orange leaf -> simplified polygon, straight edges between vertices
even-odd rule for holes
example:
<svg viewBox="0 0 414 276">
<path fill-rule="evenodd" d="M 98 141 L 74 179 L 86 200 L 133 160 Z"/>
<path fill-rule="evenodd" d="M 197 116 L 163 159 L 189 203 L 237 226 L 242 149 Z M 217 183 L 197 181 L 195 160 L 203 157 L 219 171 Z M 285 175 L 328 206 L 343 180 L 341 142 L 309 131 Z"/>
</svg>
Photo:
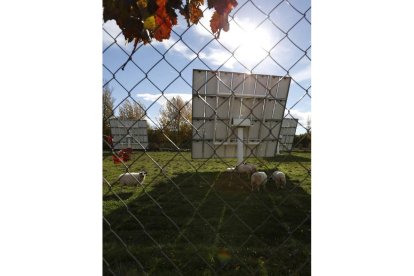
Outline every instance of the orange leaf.
<svg viewBox="0 0 414 276">
<path fill-rule="evenodd" d="M 217 11 L 215 11 L 212 16 L 212 17 L 210 21 L 210 26 L 213 34 L 217 34 L 215 33 L 219 32 L 220 26 L 220 16 Z"/>
<path fill-rule="evenodd" d="M 227 13 L 223 14 L 220 14 L 216 11 L 215 11 L 210 21 L 210 25 L 212 32 L 216 37 L 217 38 L 219 38 L 220 34 L 220 32 L 222 29 L 227 32 L 229 29 L 228 15 Z"/>
<path fill-rule="evenodd" d="M 189 19 L 192 23 L 196 24 L 198 23 L 200 18 L 203 17 L 203 13 L 201 9 L 199 8 L 200 4 L 199 2 L 193 1 L 191 3 L 190 1 L 189 10 L 190 17 Z"/>
<path fill-rule="evenodd" d="M 224 13 L 226 14 L 221 15 L 220 20 L 221 26 L 226 33 L 229 29 L 228 14 L 229 13 Z"/>
<path fill-rule="evenodd" d="M 216 0 L 218 1 L 214 1 L 213 5 L 216 10 L 219 14 L 225 14 L 225 13 L 229 14 L 233 8 L 237 6 L 238 4 L 236 0 Z"/>
<path fill-rule="evenodd" d="M 157 6 L 158 4 L 158 9 L 156 10 L 155 19 L 155 20 L 157 27 L 154 32 L 154 38 L 158 40 L 158 41 L 162 41 L 163 39 L 167 39 L 170 37 L 170 33 L 172 28 L 172 25 L 171 20 L 168 14 L 167 15 L 165 4 L 166 4 L 166 0 L 156 0 Z"/>
</svg>

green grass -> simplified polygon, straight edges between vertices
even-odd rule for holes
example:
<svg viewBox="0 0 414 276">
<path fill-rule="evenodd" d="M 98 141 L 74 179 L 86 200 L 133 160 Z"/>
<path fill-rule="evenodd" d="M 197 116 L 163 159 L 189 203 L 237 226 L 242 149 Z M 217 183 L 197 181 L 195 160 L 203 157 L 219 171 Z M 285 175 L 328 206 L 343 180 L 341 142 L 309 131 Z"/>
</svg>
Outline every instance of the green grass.
<svg viewBox="0 0 414 276">
<path fill-rule="evenodd" d="M 311 234 L 310 229 L 311 180 L 307 170 L 311 167 L 310 153 L 295 153 L 264 159 L 251 158 L 247 162 L 256 164 L 259 170 L 266 171 L 269 175 L 276 167 L 286 173 L 289 186 L 285 189 L 276 189 L 270 181 L 264 190 L 251 192 L 247 176 L 240 176 L 233 172 L 227 172 L 226 168 L 235 163 L 236 159 L 191 160 L 191 153 L 161 152 L 135 152 L 132 158 L 127 164 L 133 172 L 144 168 L 148 172 L 144 187 L 120 187 L 117 177 L 127 169 L 124 165 L 115 165 L 112 161 L 110 154 L 103 154 L 103 175 L 105 179 L 103 185 L 103 237 L 104 275 L 111 275 L 110 270 L 117 275 L 142 275 L 142 269 L 150 275 L 173 275 L 177 274 L 196 275 L 310 275 Z M 159 167 L 165 168 L 163 173 Z"/>
</svg>

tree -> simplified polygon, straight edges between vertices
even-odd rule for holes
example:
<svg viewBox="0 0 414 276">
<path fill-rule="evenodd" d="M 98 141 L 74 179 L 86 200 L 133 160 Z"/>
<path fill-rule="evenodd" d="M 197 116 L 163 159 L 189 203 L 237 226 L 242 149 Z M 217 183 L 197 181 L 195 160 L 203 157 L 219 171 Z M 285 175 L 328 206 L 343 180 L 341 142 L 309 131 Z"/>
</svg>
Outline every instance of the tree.
<svg viewBox="0 0 414 276">
<path fill-rule="evenodd" d="M 162 129 L 167 136 L 176 144 L 181 147 L 189 147 L 189 143 L 191 142 L 192 134 L 191 120 L 192 116 L 192 109 L 191 102 L 185 102 L 180 96 L 176 96 L 170 100 L 161 108 L 160 112 L 159 123 Z"/>
<path fill-rule="evenodd" d="M 304 133 L 297 135 L 295 135 L 293 143 L 293 145 L 295 148 L 309 150 L 311 149 L 311 132 L 306 132 L 308 133 Z"/>
<path fill-rule="evenodd" d="M 109 118 L 113 116 L 113 111 L 115 99 L 116 98 L 112 97 L 112 93 L 113 89 L 107 86 L 103 86 L 103 109 L 102 113 L 103 117 L 103 135 L 111 135 L 110 125 L 109 122 Z"/>
<path fill-rule="evenodd" d="M 307 116 L 306 125 L 306 130 L 309 132 L 311 132 L 311 116 L 309 115 Z"/>
<path fill-rule="evenodd" d="M 119 108 L 119 118 L 122 120 L 129 119 L 136 120 L 140 120 L 144 119 L 145 113 L 145 106 L 141 103 L 136 101 L 132 101 L 132 104 L 127 98 Z"/>
<path fill-rule="evenodd" d="M 161 108 L 159 122 L 162 127 L 171 131 L 179 130 L 180 126 L 185 126 L 187 123 L 186 118 L 189 122 L 191 119 L 191 102 L 186 103 L 180 96 L 176 96 L 167 101 L 165 105 Z"/>
<path fill-rule="evenodd" d="M 161 129 L 148 126 L 147 131 L 148 129 L 148 134 L 149 150 L 158 151 L 159 151 L 161 147 L 165 147 L 166 140 L 163 134 Z"/>
</svg>

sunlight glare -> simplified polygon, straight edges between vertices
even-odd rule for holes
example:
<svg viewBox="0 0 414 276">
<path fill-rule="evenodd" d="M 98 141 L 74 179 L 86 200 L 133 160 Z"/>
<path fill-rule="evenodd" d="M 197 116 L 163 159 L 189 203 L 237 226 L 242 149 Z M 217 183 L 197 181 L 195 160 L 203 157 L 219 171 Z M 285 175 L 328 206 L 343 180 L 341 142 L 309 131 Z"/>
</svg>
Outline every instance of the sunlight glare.
<svg viewBox="0 0 414 276">
<path fill-rule="evenodd" d="M 251 68 L 255 67 L 259 62 L 267 56 L 267 52 L 272 48 L 270 37 L 270 33 L 264 28 L 260 26 L 256 28 L 253 24 L 249 23 L 244 23 L 241 28 L 236 24 L 232 23 L 229 31 L 223 35 L 223 43 L 231 49 L 237 49 L 234 53 L 235 58 L 241 62 L 244 66 Z"/>
</svg>

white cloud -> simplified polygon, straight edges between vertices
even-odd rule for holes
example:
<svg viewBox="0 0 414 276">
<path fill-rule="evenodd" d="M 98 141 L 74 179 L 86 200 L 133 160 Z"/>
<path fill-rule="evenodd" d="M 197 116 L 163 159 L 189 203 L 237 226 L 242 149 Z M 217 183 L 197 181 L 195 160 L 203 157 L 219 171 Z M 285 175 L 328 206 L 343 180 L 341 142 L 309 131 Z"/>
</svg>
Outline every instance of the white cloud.
<svg viewBox="0 0 414 276">
<path fill-rule="evenodd" d="M 294 118 L 299 120 L 299 124 L 300 124 L 305 127 L 307 126 L 307 122 L 308 118 L 311 119 L 311 112 L 302 112 L 298 110 L 292 109 L 290 109 L 289 112 L 285 111 L 285 117 L 288 118 Z M 298 128 L 300 128 L 300 125 L 298 125 Z"/>
<path fill-rule="evenodd" d="M 229 60 L 222 66 L 229 69 L 233 69 L 236 62 L 236 59 L 233 57 L 231 57 L 231 53 L 222 49 L 218 48 L 215 49 L 211 49 L 206 52 L 208 53 L 201 52 L 199 55 L 200 59 L 205 60 L 203 61 L 208 61 L 212 64 L 216 66 L 220 66 L 221 65 L 227 60 Z"/>
<path fill-rule="evenodd" d="M 311 65 L 309 64 L 306 66 L 301 70 L 296 73 L 292 73 L 291 75 L 293 79 L 297 82 L 306 81 L 311 79 Z"/>
<path fill-rule="evenodd" d="M 120 36 L 121 31 L 117 24 L 115 20 L 109 20 L 103 24 L 103 46 L 107 46 L 111 44 L 116 40 L 117 43 L 121 46 L 122 46 L 126 45 L 124 37 L 122 34 Z"/>
<path fill-rule="evenodd" d="M 212 37 L 212 35 L 210 29 L 210 21 L 212 17 L 214 10 L 215 9 L 207 9 L 207 5 L 205 4 L 200 7 L 203 12 L 203 17 L 200 18 L 199 22 L 192 27 L 197 34 L 203 36 L 208 37 Z"/>
<path fill-rule="evenodd" d="M 186 59 L 191 60 L 195 58 L 196 54 L 189 49 L 182 41 L 177 41 L 177 40 L 171 37 L 170 39 L 166 40 L 164 40 L 161 42 L 156 41 L 152 42 L 152 45 L 157 46 L 155 45 L 160 45 L 164 47 L 166 49 L 170 49 L 170 51 L 183 55 Z"/>
<path fill-rule="evenodd" d="M 166 103 L 166 98 L 170 100 L 171 99 L 174 97 L 179 96 L 186 102 L 192 99 L 192 94 L 184 93 L 164 93 L 164 97 L 161 96 L 161 93 L 140 93 L 136 95 L 139 99 L 140 98 L 145 101 L 151 102 L 157 101 L 156 103 L 162 106 Z"/>
</svg>

